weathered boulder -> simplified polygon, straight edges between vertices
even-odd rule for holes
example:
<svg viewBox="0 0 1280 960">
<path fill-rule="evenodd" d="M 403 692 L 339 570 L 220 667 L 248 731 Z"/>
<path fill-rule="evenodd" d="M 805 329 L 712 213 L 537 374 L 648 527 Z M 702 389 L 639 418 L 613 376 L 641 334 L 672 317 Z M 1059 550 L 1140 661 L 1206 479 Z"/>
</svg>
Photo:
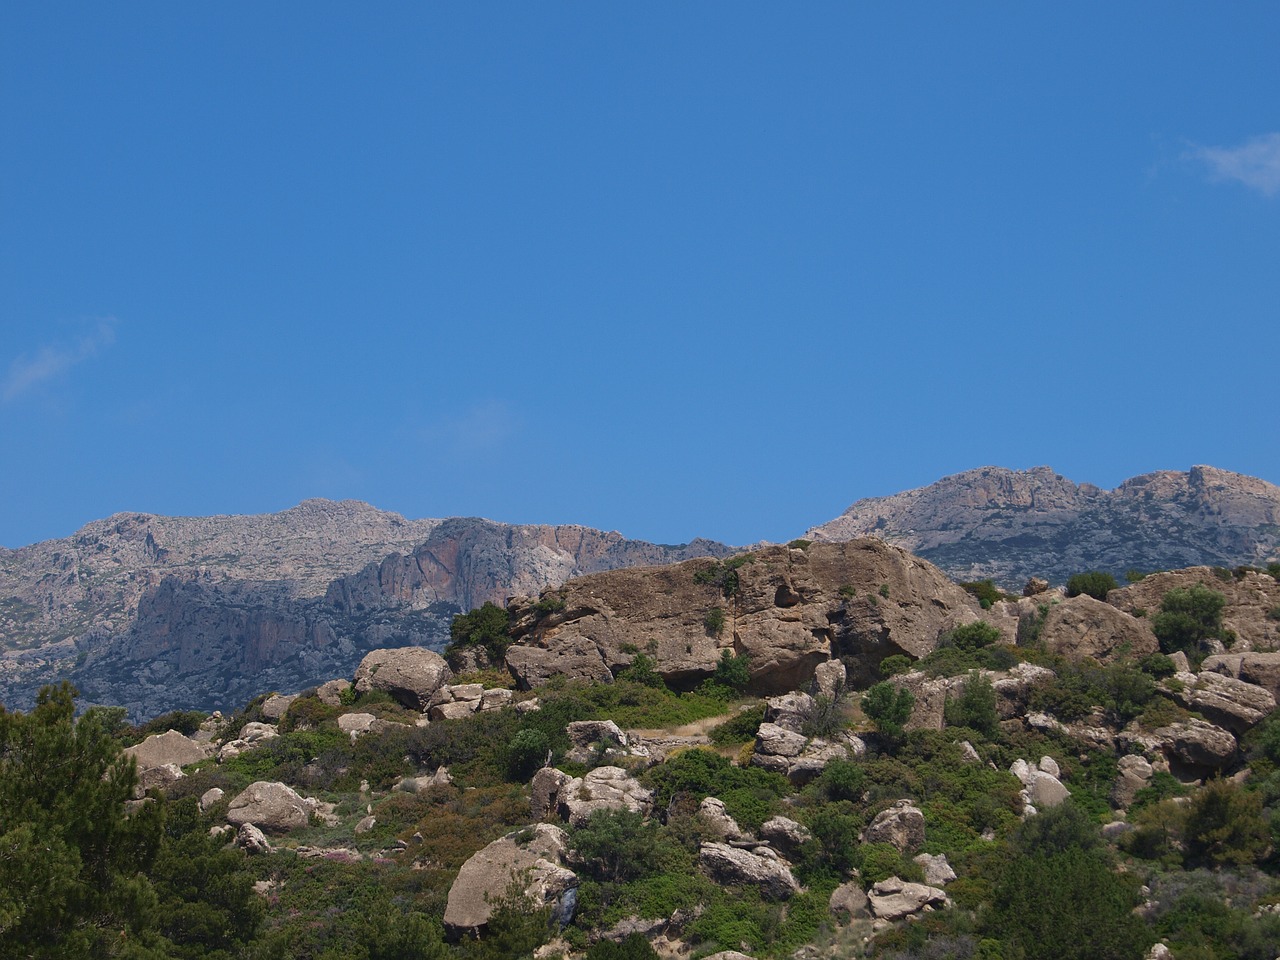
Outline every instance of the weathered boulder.
<svg viewBox="0 0 1280 960">
<path fill-rule="evenodd" d="M 1023 785 L 1022 796 L 1024 807 L 1024 815 L 1033 815 L 1040 810 L 1056 807 L 1069 798 L 1069 792 L 1058 778 L 1060 772 L 1057 764 L 1051 757 L 1044 757 L 1037 763 L 1032 763 L 1019 759 L 1012 764 L 1010 770 Z"/>
<path fill-rule="evenodd" d="M 363 735 L 387 726 L 386 722 L 380 720 L 374 714 L 359 712 L 355 712 L 340 715 L 337 719 L 337 725 L 342 732 L 347 733 L 352 741 Z"/>
<path fill-rule="evenodd" d="M 367 815 L 357 822 L 352 831 L 357 835 L 361 835 L 372 831 L 377 823 L 377 819 L 372 815 Z"/>
<path fill-rule="evenodd" d="M 1218 672 L 1203 672 L 1198 674 L 1177 673 L 1173 677 L 1177 684 L 1165 686 L 1172 687 L 1174 699 L 1187 708 L 1201 714 L 1210 721 L 1228 729 L 1237 735 L 1243 734 L 1275 709 L 1277 700 L 1266 688 Z"/>
<path fill-rule="evenodd" d="M 264 701 L 260 709 L 262 716 L 272 721 L 279 721 L 284 715 L 294 701 L 298 699 L 298 694 L 288 695 L 273 694 Z"/>
<path fill-rule="evenodd" d="M 722 884 L 757 887 L 765 898 L 776 900 L 788 899 L 799 891 L 800 887 L 789 868 L 771 848 L 763 846 L 748 850 L 714 842 L 701 844 L 699 864 L 713 879 Z"/>
<path fill-rule="evenodd" d="M 556 806 L 562 818 L 574 826 L 583 826 L 596 810 L 625 810 L 647 814 L 652 806 L 652 791 L 645 788 L 621 767 L 601 766 L 588 772 L 584 777 L 572 779 L 562 785 L 557 793 Z"/>
<path fill-rule="evenodd" d="M 573 779 L 571 775 L 556 768 L 547 766 L 540 769 L 535 773 L 530 783 L 530 799 L 531 815 L 534 820 L 543 820 L 553 813 L 557 813 L 558 796 L 561 789 Z"/>
<path fill-rule="evenodd" d="M 800 733 L 805 723 L 813 714 L 816 706 L 814 698 L 808 694 L 800 691 L 793 691 L 775 697 L 767 698 L 765 702 L 764 721 L 781 727 L 795 733 Z"/>
<path fill-rule="evenodd" d="M 355 688 L 358 694 L 374 690 L 384 690 L 405 706 L 419 710 L 425 709 L 436 690 L 450 679 L 452 673 L 443 657 L 432 651 L 419 647 L 404 647 L 374 650 L 364 657 L 355 673 Z"/>
<path fill-rule="evenodd" d="M 1202 671 L 1218 673 L 1263 687 L 1280 703 L 1280 652 L 1250 652 L 1243 653 L 1220 654 L 1206 658 L 1201 666 Z"/>
<path fill-rule="evenodd" d="M 238 825 L 251 823 L 266 831 L 283 832 L 308 825 L 314 807 L 288 786 L 278 782 L 259 781 L 252 784 L 232 800 L 227 813 L 227 821 Z"/>
<path fill-rule="evenodd" d="M 241 740 L 251 745 L 257 744 L 265 740 L 271 739 L 279 735 L 278 729 L 274 724 L 255 721 L 244 724 L 240 731 L 237 739 Z"/>
<path fill-rule="evenodd" d="M 1147 786 L 1154 773 L 1152 765 L 1145 757 L 1135 754 L 1130 754 L 1118 758 L 1118 774 L 1111 791 L 1111 801 L 1117 808 L 1127 808 L 1134 800 L 1138 791 Z"/>
<path fill-rule="evenodd" d="M 635 750 L 627 734 L 611 720 L 588 720 L 570 722 L 565 731 L 572 745 L 565 758 L 571 762 L 587 764 L 598 761 L 597 755 L 603 759 L 612 759 L 634 754 Z M 647 756 L 649 751 L 640 746 L 640 753 Z"/>
<path fill-rule="evenodd" d="M 430 776 L 407 777 L 398 782 L 393 789 L 400 792 L 415 793 L 420 793 L 433 787 L 451 785 L 453 781 L 447 767 L 441 766 Z"/>
<path fill-rule="evenodd" d="M 535 908 L 550 906 L 559 919 L 565 922 L 570 919 L 578 880 L 575 874 L 563 865 L 568 848 L 568 838 L 560 828 L 547 824 L 537 824 L 532 827 L 510 833 L 483 848 L 466 861 L 450 889 L 443 920 L 446 925 L 455 929 L 477 929 L 488 922 L 498 901 L 507 895 L 513 883 L 518 884 L 523 897 Z"/>
<path fill-rule="evenodd" d="M 138 773 L 138 780 L 135 790 L 135 798 L 141 798 L 147 790 L 154 789 L 162 790 L 184 777 L 182 770 L 178 765 L 171 763 L 149 768 Z"/>
<path fill-rule="evenodd" d="M 199 799 L 198 805 L 201 812 L 207 812 L 212 806 L 220 801 L 225 796 L 225 792 L 221 788 L 213 787 L 203 793 Z"/>
<path fill-rule="evenodd" d="M 825 697 L 829 699 L 834 699 L 844 694 L 847 680 L 847 671 L 843 662 L 837 659 L 833 659 L 819 664 L 815 669 L 814 677 L 815 697 Z"/>
<path fill-rule="evenodd" d="M 1039 641 L 1051 652 L 1073 659 L 1092 658 L 1105 663 L 1121 655 L 1138 656 L 1158 652 L 1159 646 L 1148 620 L 1139 618 L 1085 594 L 1050 605 L 1040 628 Z"/>
<path fill-rule="evenodd" d="M 564 676 L 570 679 L 610 683 L 614 677 L 595 642 L 587 637 L 558 635 L 550 646 L 513 645 L 507 649 L 505 660 L 508 669 L 524 690 L 538 687 L 554 676 Z"/>
<path fill-rule="evenodd" d="M 751 764 L 773 772 L 781 773 L 797 784 L 806 783 L 818 776 L 828 763 L 834 760 L 862 756 L 867 747 L 859 737 L 842 733 L 837 740 L 829 741 L 818 738 L 810 739 L 776 723 L 762 723 L 758 729 Z"/>
<path fill-rule="evenodd" d="M 251 854 L 270 854 L 273 849 L 265 834 L 258 827 L 251 823 L 242 823 L 239 828 L 234 839 L 235 845 Z"/>
<path fill-rule="evenodd" d="M 336 679 L 325 682 L 317 690 L 317 696 L 325 705 L 336 707 L 342 705 L 343 692 L 351 688 L 351 683 L 345 679 Z"/>
<path fill-rule="evenodd" d="M 1193 718 L 1187 721 L 1159 728 L 1153 732 L 1157 743 L 1171 762 L 1207 771 L 1218 770 L 1234 757 L 1238 744 L 1234 736 L 1227 731 L 1200 719 Z"/>
<path fill-rule="evenodd" d="M 925 823 L 923 813 L 909 800 L 903 799 L 896 802 L 890 807 L 877 814 L 863 832 L 863 841 L 867 843 L 889 843 L 905 854 L 923 845 L 925 838 Z"/>
<path fill-rule="evenodd" d="M 895 876 L 879 882 L 872 887 L 868 897 L 873 914 L 877 919 L 897 920 L 926 910 L 949 906 L 950 902 L 944 890 L 927 885 L 907 882 Z"/>
<path fill-rule="evenodd" d="M 199 743 L 175 730 L 170 730 L 162 734 L 151 735 L 139 744 L 124 749 L 123 754 L 136 758 L 138 770 L 142 771 L 171 764 L 181 767 L 198 762 L 210 756 L 212 751 L 208 745 Z"/>
<path fill-rule="evenodd" d="M 748 839 L 750 835 L 743 831 L 736 821 L 728 812 L 724 803 L 717 798 L 709 797 L 703 799 L 699 807 L 698 816 L 710 831 L 722 840 L 729 841 L 736 841 Z"/>
<path fill-rule="evenodd" d="M 858 881 L 851 881 L 840 885 L 832 893 L 829 899 L 829 910 L 839 923 L 860 919 L 867 919 L 871 916 L 868 898 Z"/>
<path fill-rule="evenodd" d="M 936 887 L 941 887 L 958 877 L 944 854 L 932 855 L 922 853 L 914 856 L 913 861 L 921 866 L 926 884 Z"/>
<path fill-rule="evenodd" d="M 812 840 L 812 834 L 806 827 L 794 820 L 781 816 L 774 816 L 763 823 L 760 829 L 760 838 L 787 856 L 792 858 L 806 842 Z"/>
<path fill-rule="evenodd" d="M 484 690 L 481 700 L 480 711 L 496 710 L 508 706 L 513 702 L 514 694 L 512 690 L 504 688 L 492 688 Z"/>
</svg>

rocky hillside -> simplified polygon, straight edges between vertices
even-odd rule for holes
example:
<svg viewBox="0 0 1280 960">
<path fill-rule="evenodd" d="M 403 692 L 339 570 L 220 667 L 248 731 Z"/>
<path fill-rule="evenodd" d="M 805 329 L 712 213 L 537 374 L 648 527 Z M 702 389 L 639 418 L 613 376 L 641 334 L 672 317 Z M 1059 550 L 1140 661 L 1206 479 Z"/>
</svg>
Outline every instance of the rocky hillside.
<svg viewBox="0 0 1280 960">
<path fill-rule="evenodd" d="M 209 709 L 236 703 L 263 684 L 293 690 L 348 669 L 371 647 L 409 644 L 443 647 L 452 615 L 489 600 L 501 603 L 514 594 L 535 592 L 574 575 L 638 563 L 653 564 L 728 553 L 728 548 L 705 540 L 678 546 L 657 545 L 579 526 L 511 525 L 475 519 L 411 520 L 353 501 L 311 500 L 275 515 L 192 518 L 126 514 L 91 523 L 73 536 L 0 553 L 0 703 L 28 706 L 40 685 L 67 676 L 77 683 L 88 701 L 125 704 L 135 717 L 149 716 L 180 705 Z"/>
<path fill-rule="evenodd" d="M 1042 466 L 1024 472 L 990 466 L 950 476 L 926 487 L 886 497 L 859 500 L 837 518 L 811 529 L 805 537 L 829 542 L 874 535 L 930 560 L 959 581 L 991 578 L 1010 589 L 1020 589 L 1029 577 L 1040 576 L 1058 583 L 1085 569 L 1101 569 L 1121 577 L 1129 568 L 1146 571 L 1193 566 L 1265 565 L 1280 556 L 1280 488 L 1262 480 L 1206 466 L 1195 466 L 1189 472 L 1161 471 L 1129 479 L 1110 492 L 1089 484 L 1077 484 Z"/>
</svg>

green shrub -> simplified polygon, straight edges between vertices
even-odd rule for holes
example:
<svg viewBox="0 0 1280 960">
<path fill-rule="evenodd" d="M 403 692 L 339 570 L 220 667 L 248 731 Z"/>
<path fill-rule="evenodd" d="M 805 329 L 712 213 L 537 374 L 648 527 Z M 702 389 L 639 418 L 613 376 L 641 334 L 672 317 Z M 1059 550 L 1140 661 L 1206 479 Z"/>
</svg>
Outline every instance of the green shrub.
<svg viewBox="0 0 1280 960">
<path fill-rule="evenodd" d="M 704 627 L 708 634 L 717 637 L 722 633 L 726 622 L 725 611 L 720 607 L 716 606 L 708 610 L 704 617 Z"/>
<path fill-rule="evenodd" d="M 879 665 L 880 676 L 887 678 L 911 671 L 913 667 L 913 660 L 906 655 L 896 654 L 884 658 Z"/>
<path fill-rule="evenodd" d="M 1085 594 L 1099 600 L 1105 601 L 1108 592 L 1118 587 L 1115 577 L 1109 573 L 1098 571 L 1089 571 L 1084 573 L 1074 574 L 1068 580 L 1066 586 L 1067 597 L 1073 597 Z"/>
<path fill-rule="evenodd" d="M 862 710 L 875 724 L 878 731 L 891 740 L 896 740 L 901 737 L 904 731 L 903 726 L 910 717 L 914 704 L 914 697 L 910 690 L 898 687 L 887 681 L 882 681 L 869 688 L 862 700 Z"/>
<path fill-rule="evenodd" d="M 958 697 L 948 698 L 944 706 L 944 716 L 946 725 L 969 728 L 989 738 L 995 736 L 998 731 L 999 717 L 996 705 L 996 694 L 991 681 L 975 670 L 967 679 Z"/>
<path fill-rule="evenodd" d="M 1001 638 L 1000 632 L 995 626 L 980 620 L 959 626 L 949 631 L 939 639 L 939 646 L 952 646 L 964 652 L 970 652 L 999 642 Z"/>
<path fill-rule="evenodd" d="M 548 762 L 552 749 L 550 738 L 541 729 L 525 728 L 517 732 L 508 745 L 506 769 L 509 779 L 519 782 L 527 781 L 534 773 Z"/>
<path fill-rule="evenodd" d="M 888 599 L 890 595 L 890 589 L 888 583 L 882 583 L 879 588 L 878 592 L 881 597 Z"/>
<path fill-rule="evenodd" d="M 750 657 L 746 654 L 737 654 L 725 648 L 721 653 L 714 672 L 711 678 L 711 682 L 739 693 L 750 685 Z"/>
<path fill-rule="evenodd" d="M 843 599 L 847 600 L 856 597 L 858 591 L 852 585 L 846 584 L 840 587 L 837 594 Z"/>
<path fill-rule="evenodd" d="M 887 843 L 866 843 L 859 848 L 858 855 L 861 882 L 866 889 L 881 881 L 893 876 L 912 882 L 923 882 L 923 876 L 921 867 L 908 858 L 895 847 Z"/>
<path fill-rule="evenodd" d="M 801 538 L 791 540 L 787 545 L 790 548 L 805 551 L 812 545 L 813 541 Z"/>
<path fill-rule="evenodd" d="M 651 657 L 642 653 L 636 653 L 633 658 L 631 664 L 618 673 L 618 679 L 624 680 L 654 688 L 665 688 L 665 682 L 656 669 L 656 661 Z"/>
<path fill-rule="evenodd" d="M 1163 652 L 1167 654 L 1179 651 L 1194 653 L 1207 641 L 1218 636 L 1221 631 L 1223 609 L 1226 601 L 1223 595 L 1200 584 L 1187 588 L 1175 588 L 1166 592 L 1162 600 L 1160 613 L 1153 619 L 1152 626 Z"/>
<path fill-rule="evenodd" d="M 1135 568 L 1129 568 L 1124 574 L 1126 582 L 1131 584 L 1139 582 L 1146 578 L 1149 574 Z"/>
<path fill-rule="evenodd" d="M 659 955 L 653 948 L 646 937 L 640 933 L 632 933 L 617 944 L 605 938 L 594 944 L 586 951 L 585 960 L 659 960 Z"/>
<path fill-rule="evenodd" d="M 732 718 L 712 728 L 707 734 L 715 745 L 723 745 L 747 742 L 754 740 L 759 727 L 763 723 L 765 709 L 763 704 L 750 709 L 741 711 Z"/>
<path fill-rule="evenodd" d="M 481 647 L 492 663 L 500 663 L 511 640 L 509 633 L 509 614 L 505 609 L 487 601 L 479 608 L 453 618 L 450 628 L 451 643 L 445 649 L 446 656 L 468 648 Z"/>
<path fill-rule="evenodd" d="M 1191 863 L 1212 866 L 1253 864 L 1264 855 L 1270 845 L 1270 827 L 1262 809 L 1261 799 L 1257 794 L 1246 792 L 1231 780 L 1211 780 L 1194 795 L 1188 808 L 1185 829 L 1185 839 L 1188 859 Z"/>
<path fill-rule="evenodd" d="M 1007 595 L 998 588 L 990 578 L 978 581 L 960 583 L 962 588 L 978 599 L 983 609 L 988 609 L 995 603 L 1007 599 Z"/>
<path fill-rule="evenodd" d="M 780 799 L 792 791 L 785 777 L 753 767 L 737 767 L 724 757 L 705 749 L 689 749 L 644 772 L 640 780 L 654 791 L 654 809 L 666 811 L 675 795 L 686 794 L 695 804 L 709 796 L 717 797 L 725 803 L 730 814 L 746 829 L 757 829 Z"/>
</svg>

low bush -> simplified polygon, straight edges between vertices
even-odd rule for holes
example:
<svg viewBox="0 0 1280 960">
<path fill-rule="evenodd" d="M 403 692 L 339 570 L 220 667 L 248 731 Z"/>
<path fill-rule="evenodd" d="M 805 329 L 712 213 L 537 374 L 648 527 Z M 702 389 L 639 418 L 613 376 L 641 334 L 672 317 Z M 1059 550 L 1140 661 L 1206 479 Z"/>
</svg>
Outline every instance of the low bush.
<svg viewBox="0 0 1280 960">
<path fill-rule="evenodd" d="M 1099 600 L 1105 601 L 1108 591 L 1118 588 L 1118 583 L 1112 574 L 1099 571 L 1090 571 L 1073 575 L 1068 580 L 1066 586 L 1066 593 L 1069 598 L 1084 594 Z"/>
</svg>

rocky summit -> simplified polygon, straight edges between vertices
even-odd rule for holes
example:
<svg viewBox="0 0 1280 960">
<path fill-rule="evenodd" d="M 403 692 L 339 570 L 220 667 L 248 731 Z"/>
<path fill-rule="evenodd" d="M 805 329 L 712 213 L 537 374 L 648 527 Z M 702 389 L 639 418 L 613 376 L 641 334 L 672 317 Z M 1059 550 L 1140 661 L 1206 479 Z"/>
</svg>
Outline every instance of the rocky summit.
<svg viewBox="0 0 1280 960">
<path fill-rule="evenodd" d="M 810 529 L 806 537 L 827 542 L 874 535 L 931 561 L 962 582 L 990 578 L 1007 587 L 1020 589 L 1029 577 L 1047 577 L 1058 583 L 1087 568 L 1108 571 L 1119 577 L 1131 568 L 1146 571 L 1196 566 L 1264 565 L 1280 555 L 1280 488 L 1262 480 L 1207 466 L 1194 466 L 1188 472 L 1159 471 L 1128 479 L 1113 490 L 1072 482 L 1045 466 L 1022 471 L 989 466 L 950 476 L 928 486 L 890 496 L 858 500 L 839 517 Z"/>
</svg>

